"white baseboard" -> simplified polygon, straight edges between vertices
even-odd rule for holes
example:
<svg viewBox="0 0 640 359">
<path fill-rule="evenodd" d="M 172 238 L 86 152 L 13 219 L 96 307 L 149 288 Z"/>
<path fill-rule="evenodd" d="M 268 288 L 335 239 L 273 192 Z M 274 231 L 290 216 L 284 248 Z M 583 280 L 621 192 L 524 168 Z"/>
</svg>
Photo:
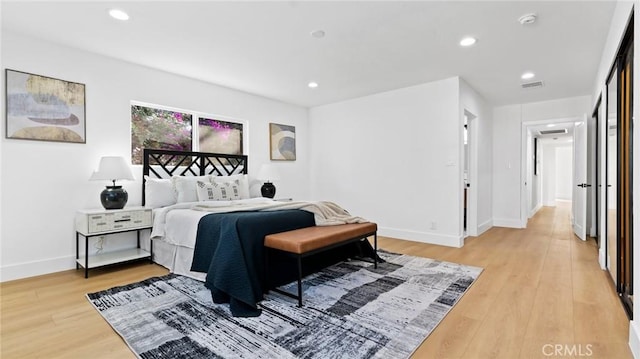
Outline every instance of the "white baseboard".
<svg viewBox="0 0 640 359">
<path fill-rule="evenodd" d="M 545 206 L 551 207 L 555 207 L 556 205 L 556 201 L 554 200 L 545 200 L 543 204 Z"/>
<path fill-rule="evenodd" d="M 529 218 L 533 217 L 542 207 L 542 203 L 539 203 L 536 207 L 531 210 L 529 214 Z"/>
<path fill-rule="evenodd" d="M 378 235 L 388 237 L 438 245 L 460 248 L 464 245 L 464 240 L 463 236 L 448 235 L 442 234 L 404 230 L 385 227 L 378 227 Z"/>
<path fill-rule="evenodd" d="M 600 248 L 599 251 L 599 255 L 598 257 L 600 266 L 602 270 L 606 270 L 606 259 L 605 248 Z"/>
<path fill-rule="evenodd" d="M 484 222 L 478 226 L 478 231 L 477 236 L 479 236 L 481 235 L 488 230 L 493 227 L 493 222 L 490 218 L 488 221 Z"/>
<path fill-rule="evenodd" d="M 640 329 L 636 323 L 638 322 L 633 320 L 629 323 L 629 347 L 631 351 L 634 358 L 640 358 Z"/>
<path fill-rule="evenodd" d="M 526 228 L 522 224 L 520 219 L 498 219 L 494 218 L 493 221 L 493 225 L 498 227 L 517 228 Z"/>
<path fill-rule="evenodd" d="M 573 223 L 572 227 L 574 232 L 581 240 L 586 241 L 586 239 L 587 238 L 583 238 L 577 235 L 579 233 L 585 233 L 585 237 L 586 237 L 586 229 L 584 229 L 584 231 L 582 226 L 575 223 Z"/>
<path fill-rule="evenodd" d="M 75 268 L 75 256 L 66 256 L 64 257 L 53 258 L 39 261 L 35 261 L 9 265 L 4 266 L 0 268 L 0 282 L 2 282 L 19 279 L 41 275 L 73 269 Z"/>
</svg>

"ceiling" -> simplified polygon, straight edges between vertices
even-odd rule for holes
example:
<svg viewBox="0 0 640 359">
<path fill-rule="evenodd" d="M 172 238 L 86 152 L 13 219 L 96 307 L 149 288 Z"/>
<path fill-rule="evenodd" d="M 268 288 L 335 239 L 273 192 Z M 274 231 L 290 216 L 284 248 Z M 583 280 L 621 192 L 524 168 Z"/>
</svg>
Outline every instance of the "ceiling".
<svg viewBox="0 0 640 359">
<path fill-rule="evenodd" d="M 434 1 L 315 1 L 249 2 L 193 1 L 125 1 L 23 2 L 2 0 L 2 30 L 31 36 L 297 105 L 310 107 L 456 76 L 460 76 L 493 105 L 522 103 L 591 94 L 615 5 L 615 1 L 498 1 L 494 2 Z M 525 70 L 537 73 L 532 81 L 544 81 L 542 88 L 522 89 L 520 76 Z M 106 12 L 112 8 L 119 8 L 130 14 L 130 20 L 124 22 L 112 19 Z M 537 13 L 539 19 L 533 24 L 521 26 L 517 18 L 527 13 Z M 468 34 L 479 39 L 474 46 L 466 48 L 459 46 L 460 39 Z M 314 30 L 323 30 L 327 36 L 319 39 L 310 35 Z M 320 85 L 314 90 L 306 86 L 313 80 Z"/>
</svg>

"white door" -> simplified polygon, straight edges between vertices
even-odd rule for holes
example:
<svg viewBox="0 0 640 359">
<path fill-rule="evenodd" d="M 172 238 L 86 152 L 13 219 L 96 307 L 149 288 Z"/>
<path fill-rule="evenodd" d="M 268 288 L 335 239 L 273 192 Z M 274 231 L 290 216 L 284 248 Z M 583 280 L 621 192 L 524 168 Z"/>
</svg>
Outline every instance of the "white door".
<svg viewBox="0 0 640 359">
<path fill-rule="evenodd" d="M 582 240 L 586 240 L 587 204 L 587 189 L 590 184 L 587 183 L 587 125 L 586 116 L 583 116 L 581 121 L 576 122 L 574 129 L 574 140 L 573 144 L 574 162 L 574 181 L 572 205 L 573 229 L 575 234 Z"/>
</svg>

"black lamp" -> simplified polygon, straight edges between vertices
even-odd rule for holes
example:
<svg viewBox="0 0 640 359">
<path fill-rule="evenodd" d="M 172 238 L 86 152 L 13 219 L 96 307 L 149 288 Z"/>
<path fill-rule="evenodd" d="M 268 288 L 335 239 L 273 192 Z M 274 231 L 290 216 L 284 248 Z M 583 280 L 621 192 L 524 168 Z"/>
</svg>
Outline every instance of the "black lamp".
<svg viewBox="0 0 640 359">
<path fill-rule="evenodd" d="M 276 192 L 276 188 L 271 181 L 280 179 L 279 174 L 277 170 L 273 165 L 269 164 L 263 164 L 260 169 L 258 176 L 258 180 L 264 180 L 265 182 L 261 188 L 261 193 L 263 197 L 270 198 L 274 198 Z"/>
<path fill-rule="evenodd" d="M 100 197 L 102 205 L 106 209 L 123 209 L 128 200 L 128 194 L 121 186 L 117 186 L 115 182 L 117 180 L 134 180 L 134 178 L 130 168 L 123 157 L 111 156 L 106 156 L 101 158 L 98 171 L 94 172 L 90 178 L 90 180 L 110 180 L 114 184 L 111 186 L 106 186 L 106 189 L 102 191 Z"/>
</svg>

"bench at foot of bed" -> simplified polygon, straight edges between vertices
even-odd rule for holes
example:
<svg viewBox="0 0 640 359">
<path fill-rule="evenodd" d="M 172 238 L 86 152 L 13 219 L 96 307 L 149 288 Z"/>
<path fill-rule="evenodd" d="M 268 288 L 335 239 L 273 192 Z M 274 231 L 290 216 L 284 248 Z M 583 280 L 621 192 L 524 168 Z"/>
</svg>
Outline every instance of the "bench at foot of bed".
<svg viewBox="0 0 640 359">
<path fill-rule="evenodd" d="M 364 240 L 370 236 L 374 236 L 374 268 L 377 268 L 377 225 L 374 223 L 363 223 L 349 224 L 330 226 L 320 226 L 308 227 L 290 231 L 267 235 L 265 238 L 264 244 L 267 249 L 278 250 L 294 256 L 297 260 L 297 269 L 298 273 L 297 284 L 298 292 L 297 296 L 276 288 L 272 290 L 293 298 L 298 299 L 298 306 L 302 307 L 302 287 L 301 283 L 302 275 L 302 258 L 354 242 Z"/>
</svg>

